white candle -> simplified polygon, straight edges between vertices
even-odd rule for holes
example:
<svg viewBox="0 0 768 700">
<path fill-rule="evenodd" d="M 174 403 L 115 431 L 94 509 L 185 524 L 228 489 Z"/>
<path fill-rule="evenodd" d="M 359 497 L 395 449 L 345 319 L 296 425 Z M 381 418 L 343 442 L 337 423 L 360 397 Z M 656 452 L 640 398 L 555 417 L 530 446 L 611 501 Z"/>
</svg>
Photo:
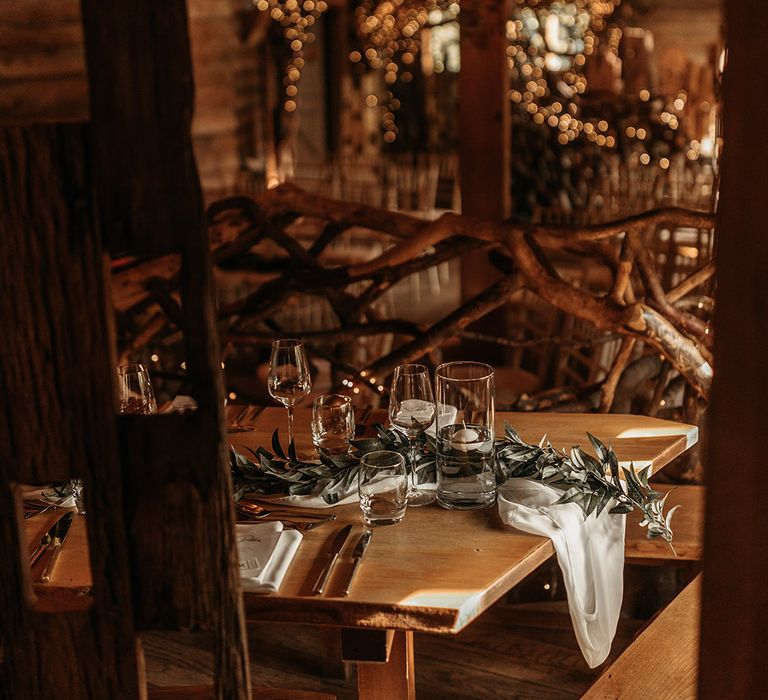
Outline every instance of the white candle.
<svg viewBox="0 0 768 700">
<path fill-rule="evenodd" d="M 451 437 L 451 448 L 464 452 L 468 452 L 471 446 L 481 442 L 481 436 L 479 432 L 471 428 L 464 428 L 457 430 Z"/>
</svg>

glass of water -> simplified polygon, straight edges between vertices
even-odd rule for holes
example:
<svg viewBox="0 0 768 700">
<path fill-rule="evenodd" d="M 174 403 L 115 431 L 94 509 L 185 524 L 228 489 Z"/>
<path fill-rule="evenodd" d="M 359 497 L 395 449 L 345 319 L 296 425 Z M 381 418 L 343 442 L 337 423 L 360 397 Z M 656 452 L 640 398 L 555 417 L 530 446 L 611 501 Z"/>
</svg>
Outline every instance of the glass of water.
<svg viewBox="0 0 768 700">
<path fill-rule="evenodd" d="M 397 452 L 381 450 L 366 454 L 361 459 L 358 478 L 358 489 L 363 519 L 367 525 L 385 525 L 399 523 L 404 517 L 408 500 L 408 483 L 404 457 Z"/>
<path fill-rule="evenodd" d="M 311 428 L 313 443 L 317 449 L 334 456 L 348 453 L 350 442 L 354 436 L 355 430 L 354 411 L 350 397 L 339 394 L 328 394 L 316 398 L 313 403 Z"/>
</svg>

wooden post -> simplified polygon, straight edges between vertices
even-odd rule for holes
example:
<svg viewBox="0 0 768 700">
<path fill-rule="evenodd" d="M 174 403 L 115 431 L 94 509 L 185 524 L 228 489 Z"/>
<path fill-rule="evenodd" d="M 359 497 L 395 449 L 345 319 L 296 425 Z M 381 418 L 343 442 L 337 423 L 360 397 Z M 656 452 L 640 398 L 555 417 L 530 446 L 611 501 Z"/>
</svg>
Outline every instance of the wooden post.
<svg viewBox="0 0 768 700">
<path fill-rule="evenodd" d="M 9 127 L 0 130 L 0 326 L 0 503 L 0 646 L 4 652 L 0 669 L 0 697 L 18 700 L 98 698 L 125 700 L 143 697 L 143 681 L 137 655 L 132 614 L 126 537 L 122 525 L 122 481 L 114 416 L 112 360 L 100 241 L 89 198 L 90 182 L 86 164 L 83 125 Z M 20 516 L 11 483 L 44 484 L 76 477 L 84 479 L 93 588 L 92 608 L 84 612 L 48 613 L 36 612 Z"/>
<path fill-rule="evenodd" d="M 111 249 L 148 257 L 178 252 L 181 256 L 180 290 L 187 376 L 199 408 L 191 414 L 160 416 L 122 416 L 119 422 L 125 479 L 125 527 L 131 534 L 131 563 L 135 620 L 140 629 L 188 627 L 213 631 L 217 698 L 245 700 L 250 695 L 247 646 L 238 571 L 227 445 L 223 429 L 223 389 L 207 235 L 204 220 L 202 196 L 192 149 L 193 80 L 185 0 L 116 0 L 106 6 L 98 0 L 83 0 L 82 9 L 92 122 L 93 152 L 102 229 Z"/>
<path fill-rule="evenodd" d="M 762 124 L 768 101 L 754 70 L 768 61 L 768 46 L 764 40 L 768 29 L 768 5 L 736 0 L 724 4 L 728 54 L 724 86 L 724 148 L 716 257 L 718 281 L 715 327 L 715 379 L 709 413 L 709 443 L 705 453 L 707 488 L 705 536 L 705 555 L 699 693 L 703 699 L 764 697 L 768 691 L 768 584 L 768 510 L 765 500 L 768 489 L 768 460 L 766 446 L 768 419 L 765 403 L 768 392 L 768 214 L 765 203 L 768 199 L 768 133 Z"/>
<path fill-rule="evenodd" d="M 458 96 L 459 152 L 459 174 L 462 214 L 499 222 L 510 214 L 510 127 L 508 91 L 508 72 L 506 50 L 506 21 L 508 17 L 506 0 L 471 0 L 462 3 L 459 17 L 461 61 Z M 472 251 L 461 258 L 461 292 L 463 302 L 471 299 L 486 289 L 489 283 L 499 279 L 502 274 L 489 263 L 487 252 Z M 504 361 L 504 352 L 499 348 L 490 348 L 487 344 L 463 340 L 458 351 L 461 357 L 473 356 L 498 365 Z M 503 309 L 498 309 L 472 327 L 490 334 L 503 331 L 506 322 Z"/>
<path fill-rule="evenodd" d="M 461 187 L 462 214 L 499 222 L 510 214 L 510 130 L 506 42 L 507 1 L 470 0 L 462 2 L 460 20 L 461 67 L 459 77 L 458 119 L 460 132 L 459 145 L 459 172 Z M 485 252 L 464 256 L 462 267 L 462 296 L 464 300 L 471 298 L 487 287 L 490 280 L 499 275 L 489 264 Z"/>
</svg>

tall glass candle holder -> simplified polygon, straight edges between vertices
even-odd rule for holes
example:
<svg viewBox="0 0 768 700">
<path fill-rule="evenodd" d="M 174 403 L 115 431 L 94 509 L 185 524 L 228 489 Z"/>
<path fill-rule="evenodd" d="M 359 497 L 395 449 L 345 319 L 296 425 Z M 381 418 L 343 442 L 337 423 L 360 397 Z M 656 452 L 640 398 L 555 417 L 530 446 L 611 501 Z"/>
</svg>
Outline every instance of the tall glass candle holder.
<svg viewBox="0 0 768 700">
<path fill-rule="evenodd" d="M 436 458 L 437 480 L 437 500 L 442 506 L 452 509 L 472 509 L 485 507 L 495 503 L 496 481 L 494 465 L 495 384 L 493 367 L 483 363 L 463 361 L 443 364 L 438 367 L 435 374 L 437 414 L 436 419 L 437 453 Z"/>
</svg>

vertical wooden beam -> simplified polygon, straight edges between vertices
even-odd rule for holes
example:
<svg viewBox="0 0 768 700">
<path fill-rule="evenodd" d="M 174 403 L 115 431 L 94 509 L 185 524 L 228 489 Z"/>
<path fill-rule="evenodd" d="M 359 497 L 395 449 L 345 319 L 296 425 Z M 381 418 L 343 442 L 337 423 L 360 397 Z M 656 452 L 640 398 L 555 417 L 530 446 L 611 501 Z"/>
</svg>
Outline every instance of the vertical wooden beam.
<svg viewBox="0 0 768 700">
<path fill-rule="evenodd" d="M 735 0 L 724 4 L 728 56 L 724 84 L 724 141 L 716 260 L 718 275 L 717 304 L 715 319 L 715 378 L 708 422 L 709 440 L 705 455 L 707 490 L 705 537 L 705 559 L 699 692 L 703 699 L 763 697 L 768 693 L 768 584 L 768 554 L 768 509 L 764 500 L 768 489 L 768 460 L 766 456 L 768 376 L 768 211 L 768 132 L 759 123 L 768 108 L 766 93 L 757 87 L 756 68 L 768 63 L 768 4 Z"/>
<path fill-rule="evenodd" d="M 248 656 L 238 570 L 228 456 L 223 424 L 223 390 L 208 241 L 190 131 L 193 105 L 193 83 L 186 0 L 115 0 L 106 5 L 98 0 L 82 0 L 84 38 L 91 105 L 93 148 L 101 222 L 110 249 L 146 256 L 175 252 L 181 255 L 180 287 L 187 374 L 198 409 L 190 416 L 121 416 L 120 424 L 125 478 L 125 526 L 131 534 L 131 558 L 135 617 L 142 630 L 178 626 L 212 630 L 215 641 L 216 694 L 222 700 L 249 698 Z"/>
<path fill-rule="evenodd" d="M 502 220 L 510 214 L 510 111 L 507 93 L 509 82 L 506 51 L 506 23 L 508 16 L 506 0 L 464 0 L 461 5 L 460 22 L 461 69 L 459 75 L 458 112 L 459 134 L 459 169 L 461 188 L 462 213 L 488 220 Z M 481 292 L 499 274 L 488 264 L 486 253 L 464 256 L 462 264 L 462 297 L 466 300 Z"/>
<path fill-rule="evenodd" d="M 101 246 L 91 207 L 89 171 L 85 165 L 83 126 L 37 126 L 0 129 L 0 400 L 0 645 L 5 653 L 0 665 L 0 697 L 27 700 L 56 697 L 62 700 L 109 698 L 119 700 L 143 697 L 143 680 L 139 669 L 131 608 L 127 547 L 122 521 L 121 475 L 114 418 L 113 373 Z M 66 480 L 74 476 L 84 478 L 94 602 L 86 613 L 43 613 L 32 610 L 34 599 L 11 483 L 44 483 Z"/>
</svg>

